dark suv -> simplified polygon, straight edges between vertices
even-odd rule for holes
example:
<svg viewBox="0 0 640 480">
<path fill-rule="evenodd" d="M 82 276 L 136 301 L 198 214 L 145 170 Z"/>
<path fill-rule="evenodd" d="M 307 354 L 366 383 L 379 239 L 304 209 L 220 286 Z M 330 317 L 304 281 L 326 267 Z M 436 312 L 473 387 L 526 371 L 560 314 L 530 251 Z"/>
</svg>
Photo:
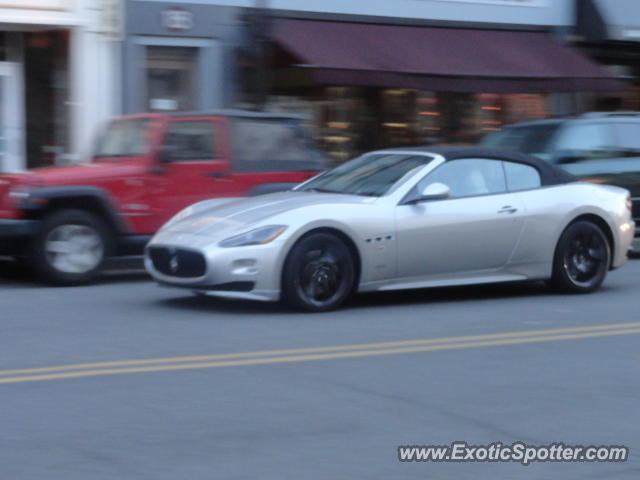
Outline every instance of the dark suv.
<svg viewBox="0 0 640 480">
<path fill-rule="evenodd" d="M 601 113 L 588 113 L 577 117 L 548 119 L 513 124 L 483 138 L 480 142 L 483 146 L 506 149 L 535 155 L 557 165 L 585 181 L 615 185 L 628 189 L 631 193 L 633 204 L 633 216 L 637 226 L 632 251 L 640 254 L 640 112 L 603 112 Z"/>
</svg>

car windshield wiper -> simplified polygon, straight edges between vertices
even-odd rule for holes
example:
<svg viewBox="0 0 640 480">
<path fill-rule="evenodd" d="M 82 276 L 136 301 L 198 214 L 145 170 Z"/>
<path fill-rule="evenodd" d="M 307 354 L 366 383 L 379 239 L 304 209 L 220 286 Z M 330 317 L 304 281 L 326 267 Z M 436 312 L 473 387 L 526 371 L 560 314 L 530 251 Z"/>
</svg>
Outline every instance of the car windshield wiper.
<svg viewBox="0 0 640 480">
<path fill-rule="evenodd" d="M 336 194 L 349 195 L 377 197 L 381 195 L 373 192 L 358 192 L 344 191 L 340 191 L 318 188 L 310 188 L 304 191 L 310 191 L 322 193 L 332 193 Z"/>
<path fill-rule="evenodd" d="M 305 191 L 310 191 L 322 193 L 344 193 L 342 192 L 341 192 L 333 190 L 320 188 L 310 188 Z"/>
</svg>

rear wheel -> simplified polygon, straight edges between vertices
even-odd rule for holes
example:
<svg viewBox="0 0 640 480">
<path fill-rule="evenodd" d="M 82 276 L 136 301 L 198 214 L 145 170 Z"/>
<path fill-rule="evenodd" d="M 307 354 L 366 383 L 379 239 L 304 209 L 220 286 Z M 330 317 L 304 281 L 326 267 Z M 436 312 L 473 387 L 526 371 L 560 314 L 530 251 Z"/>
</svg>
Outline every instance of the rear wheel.
<svg viewBox="0 0 640 480">
<path fill-rule="evenodd" d="M 561 291 L 572 293 L 589 293 L 599 288 L 608 272 L 611 260 L 611 250 L 607 238 L 598 226 L 588 221 L 578 221 L 568 226 L 561 236 L 555 251 L 553 270 L 551 285 Z"/>
<path fill-rule="evenodd" d="M 52 283 L 66 285 L 75 285 L 90 282 L 98 275 L 110 250 L 111 236 L 108 228 L 101 219 L 92 213 L 80 210 L 61 210 L 49 214 L 43 221 L 41 230 L 32 243 L 30 259 L 33 268 L 43 280 Z"/>
<path fill-rule="evenodd" d="M 295 308 L 315 312 L 326 311 L 337 308 L 347 299 L 353 290 L 355 279 L 355 272 L 354 261 L 348 247 L 337 237 L 331 234 L 323 233 L 316 233 L 303 238 L 293 247 L 288 256 L 283 269 L 282 292 L 284 301 Z"/>
</svg>

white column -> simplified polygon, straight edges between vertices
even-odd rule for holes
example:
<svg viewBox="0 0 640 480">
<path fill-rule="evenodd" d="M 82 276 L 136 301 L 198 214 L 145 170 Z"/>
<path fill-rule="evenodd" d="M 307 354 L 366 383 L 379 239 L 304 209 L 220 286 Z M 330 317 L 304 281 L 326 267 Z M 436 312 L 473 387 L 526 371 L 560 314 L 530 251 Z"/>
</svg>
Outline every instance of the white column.
<svg viewBox="0 0 640 480">
<path fill-rule="evenodd" d="M 69 57 L 70 79 L 70 92 L 68 105 L 70 112 L 71 125 L 70 134 L 70 159 L 74 161 L 83 161 L 88 159 L 97 128 L 109 118 L 119 113 L 119 102 L 117 96 L 118 73 L 120 66 L 117 62 L 117 43 L 98 33 L 91 32 L 85 26 L 72 28 Z"/>
</svg>

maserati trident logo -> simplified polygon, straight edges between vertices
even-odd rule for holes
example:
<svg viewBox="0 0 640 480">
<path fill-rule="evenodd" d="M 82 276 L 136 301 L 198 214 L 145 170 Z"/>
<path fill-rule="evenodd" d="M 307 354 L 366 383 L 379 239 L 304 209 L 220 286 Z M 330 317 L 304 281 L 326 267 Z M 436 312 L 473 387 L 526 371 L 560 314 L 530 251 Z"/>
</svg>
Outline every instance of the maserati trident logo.
<svg viewBox="0 0 640 480">
<path fill-rule="evenodd" d="M 172 273 L 176 274 L 179 268 L 179 262 L 177 253 L 174 249 L 170 249 L 169 253 L 171 255 L 169 263 L 169 267 Z"/>
</svg>

